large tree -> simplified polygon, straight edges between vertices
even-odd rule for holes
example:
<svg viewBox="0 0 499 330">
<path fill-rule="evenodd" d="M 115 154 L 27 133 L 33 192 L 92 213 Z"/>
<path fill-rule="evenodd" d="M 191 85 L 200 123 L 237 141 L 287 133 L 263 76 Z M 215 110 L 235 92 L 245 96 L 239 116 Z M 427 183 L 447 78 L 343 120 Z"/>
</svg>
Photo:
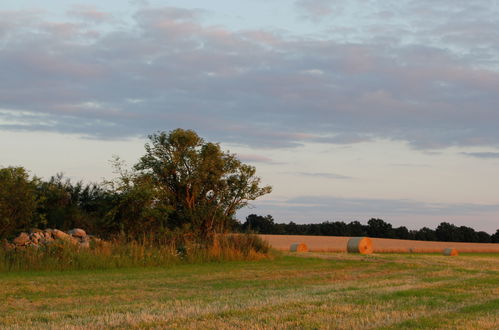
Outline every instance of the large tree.
<svg viewBox="0 0 499 330">
<path fill-rule="evenodd" d="M 156 188 L 161 191 L 160 196 L 166 200 L 161 201 L 172 206 L 174 210 L 170 215 L 170 223 L 176 226 L 189 226 L 198 233 L 205 236 L 214 232 L 222 232 L 226 230 L 237 210 L 245 206 L 250 201 L 271 192 L 271 186 L 261 186 L 261 179 L 255 175 L 256 171 L 254 167 L 243 163 L 233 154 L 222 151 L 219 145 L 215 143 L 206 142 L 192 130 L 176 129 L 168 133 L 162 132 L 149 136 L 150 142 L 145 145 L 146 153 L 134 167 L 142 175 L 150 177 Z"/>
</svg>

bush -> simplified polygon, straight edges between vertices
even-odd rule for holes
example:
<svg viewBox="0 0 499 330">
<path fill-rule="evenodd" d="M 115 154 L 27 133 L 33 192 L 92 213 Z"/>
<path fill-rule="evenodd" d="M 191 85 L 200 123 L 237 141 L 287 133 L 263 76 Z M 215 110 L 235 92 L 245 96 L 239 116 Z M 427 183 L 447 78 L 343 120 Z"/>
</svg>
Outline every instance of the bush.
<svg viewBox="0 0 499 330">
<path fill-rule="evenodd" d="M 172 232 L 161 237 L 154 235 L 144 235 L 138 239 L 126 237 L 122 235 L 116 237 L 110 241 L 92 242 L 90 248 L 82 248 L 65 241 L 56 241 L 48 246 L 18 248 L 12 249 L 0 245 L 0 272 L 23 271 L 52 271 L 117 268 L 169 266 L 184 262 L 226 261 L 231 260 L 256 260 L 268 257 L 269 245 L 255 235 L 246 234 L 236 235 L 220 235 L 212 236 L 210 240 L 202 242 L 179 232 Z"/>
<path fill-rule="evenodd" d="M 27 171 L 21 167 L 9 167 L 5 168 L 0 168 L 0 238 L 3 238 L 15 235 L 19 231 L 26 229 L 33 225 L 35 212 L 37 205 L 34 180 L 30 180 Z"/>
</svg>

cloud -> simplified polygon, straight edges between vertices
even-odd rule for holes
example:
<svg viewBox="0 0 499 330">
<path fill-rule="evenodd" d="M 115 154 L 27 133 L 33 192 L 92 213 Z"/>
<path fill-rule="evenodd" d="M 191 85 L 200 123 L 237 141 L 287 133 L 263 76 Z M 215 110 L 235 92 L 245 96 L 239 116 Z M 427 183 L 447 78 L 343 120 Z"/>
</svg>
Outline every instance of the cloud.
<svg viewBox="0 0 499 330">
<path fill-rule="evenodd" d="M 462 152 L 461 154 L 468 156 L 477 158 L 490 159 L 499 159 L 499 152 Z"/>
<path fill-rule="evenodd" d="M 90 21 L 96 23 L 101 23 L 110 19 L 112 16 L 110 13 L 98 10 L 95 6 L 81 5 L 73 5 L 70 10 L 66 13 L 70 16 L 78 17 L 77 18 Z"/>
<path fill-rule="evenodd" d="M 238 154 L 237 156 L 241 161 L 251 163 L 259 163 L 272 164 L 276 164 L 276 162 L 272 159 L 268 157 L 260 155 L 250 154 Z"/>
<path fill-rule="evenodd" d="M 381 199 L 359 198 L 345 198 L 330 196 L 299 196 L 285 201 L 285 204 L 292 208 L 317 208 L 334 212 L 339 214 L 343 213 L 364 215 L 367 214 L 402 215 L 407 214 L 432 215 L 448 216 L 457 215 L 467 215 L 480 213 L 499 212 L 499 204 L 485 205 L 464 203 L 456 204 L 434 203 L 429 203 L 405 199 Z"/>
<path fill-rule="evenodd" d="M 23 126 L 9 121 L 5 111 L 0 113 L 3 130 L 26 129 L 28 124 L 33 130 L 70 132 L 95 138 L 118 139 L 181 127 L 194 129 L 210 140 L 270 148 L 292 148 L 310 142 L 349 144 L 379 139 L 404 141 L 414 148 L 429 151 L 455 146 L 499 147 L 498 113 L 499 95 L 499 39 L 489 34 L 499 23 L 481 2 L 474 7 L 464 2 L 431 6 L 426 0 L 421 4 L 392 1 L 376 9 L 362 6 L 363 19 L 357 28 L 333 25 L 327 37 L 315 37 L 265 30 L 238 31 L 202 23 L 206 11 L 167 7 L 146 7 L 137 10 L 128 25 L 109 21 L 104 29 L 98 29 L 91 19 L 108 19 L 94 8 L 82 7 L 73 10 L 88 18 L 77 22 L 53 22 L 40 12 L 16 12 L 0 23 L 0 72 L 9 79 L 0 80 L 0 109 L 17 113 Z M 477 33 L 477 39 L 463 37 L 452 32 L 452 28 L 471 29 Z M 338 6 L 345 7 L 350 3 L 338 1 Z M 44 122 L 37 122 L 38 115 L 44 115 Z"/>
<path fill-rule="evenodd" d="M 330 0 L 295 0 L 295 5 L 302 13 L 301 17 L 310 20 L 316 20 L 330 15 L 335 12 L 333 8 L 334 2 Z"/>
<path fill-rule="evenodd" d="M 332 173 L 312 172 L 298 172 L 300 173 L 296 173 L 296 174 L 304 176 L 316 177 L 320 178 L 333 179 L 342 179 L 340 180 L 348 179 L 352 179 L 352 177 L 339 174 Z"/>
</svg>

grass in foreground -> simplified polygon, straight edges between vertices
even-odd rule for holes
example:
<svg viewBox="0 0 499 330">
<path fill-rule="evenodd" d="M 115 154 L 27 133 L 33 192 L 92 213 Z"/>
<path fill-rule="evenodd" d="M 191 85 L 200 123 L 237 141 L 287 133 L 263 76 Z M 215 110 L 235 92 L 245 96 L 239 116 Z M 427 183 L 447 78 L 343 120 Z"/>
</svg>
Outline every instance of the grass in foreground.
<svg viewBox="0 0 499 330">
<path fill-rule="evenodd" d="M 243 234 L 239 235 L 218 235 L 205 240 L 202 244 L 192 239 L 188 240 L 179 235 L 177 237 L 167 238 L 162 242 L 156 242 L 146 237 L 141 240 L 127 240 L 123 238 L 110 241 L 91 242 L 90 248 L 81 248 L 67 241 L 60 240 L 38 247 L 3 248 L 0 244 L 0 272 L 33 271 L 55 271 L 108 269 L 114 268 L 151 267 L 167 267 L 182 263 L 197 263 L 215 261 L 257 260 L 272 257 L 268 254 L 270 246 L 256 235 L 250 234 Z"/>
<path fill-rule="evenodd" d="M 28 272 L 0 274 L 0 328 L 101 328 L 117 327 L 157 328 L 164 327 L 195 328 L 412 328 L 439 328 L 490 329 L 499 327 L 499 255 L 465 255 L 451 258 L 438 255 L 378 255 L 366 256 L 342 254 L 308 253 L 303 255 L 278 257 L 274 260 L 175 265 L 168 268 L 141 268 L 73 271 L 65 272 Z"/>
</svg>

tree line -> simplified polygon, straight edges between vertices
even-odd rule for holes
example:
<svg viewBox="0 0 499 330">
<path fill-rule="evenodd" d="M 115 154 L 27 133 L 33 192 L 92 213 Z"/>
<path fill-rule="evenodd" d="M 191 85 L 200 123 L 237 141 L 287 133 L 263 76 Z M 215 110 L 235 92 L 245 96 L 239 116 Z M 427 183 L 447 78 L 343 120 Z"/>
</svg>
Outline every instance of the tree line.
<svg viewBox="0 0 499 330">
<path fill-rule="evenodd" d="M 394 227 L 381 219 L 370 219 L 366 226 L 357 221 L 347 223 L 339 221 L 313 224 L 275 223 L 272 216 L 249 215 L 242 224 L 235 219 L 236 211 L 245 206 L 251 201 L 271 192 L 271 187 L 262 185 L 254 167 L 243 163 L 233 154 L 223 151 L 218 144 L 205 141 L 192 130 L 177 129 L 169 132 L 160 132 L 150 135 L 145 147 L 145 153 L 130 170 L 118 157 L 113 162 L 117 178 L 99 183 L 72 182 L 60 173 L 46 180 L 33 176 L 23 167 L 0 167 L 0 238 L 11 238 L 20 232 L 34 228 L 54 228 L 65 230 L 77 227 L 104 238 L 119 234 L 137 236 L 153 233 L 161 235 L 171 233 L 185 233 L 204 240 L 212 234 L 231 231 L 270 234 L 345 236 L 363 236 L 404 239 L 467 242 L 499 242 L 499 230 L 493 235 L 464 226 L 459 227 L 443 221 L 435 230 L 425 227 L 419 230 L 409 230 L 405 227 Z"/>
<path fill-rule="evenodd" d="M 203 240 L 214 233 L 230 231 L 234 227 L 236 211 L 251 201 L 270 192 L 272 187 L 262 185 L 254 167 L 243 163 L 233 154 L 223 151 L 218 144 L 205 141 L 192 130 L 177 129 L 169 132 L 159 132 L 149 136 L 149 141 L 145 146 L 145 153 L 131 169 L 126 168 L 119 158 L 113 161 L 118 178 L 97 184 L 93 183 L 73 182 L 61 174 L 56 175 L 45 181 L 35 176 L 31 177 L 24 167 L 0 167 L 0 238 L 10 238 L 20 232 L 32 228 L 55 228 L 63 230 L 78 227 L 105 238 L 117 234 L 137 236 L 152 233 L 162 234 L 176 232 L 187 233 Z"/>
<path fill-rule="evenodd" d="M 380 238 L 386 238 L 416 240 L 431 241 L 468 242 L 491 243 L 499 243 L 499 229 L 492 235 L 483 231 L 476 231 L 472 228 L 465 226 L 459 226 L 446 222 L 442 222 L 434 229 L 424 227 L 418 230 L 410 230 L 404 226 L 395 227 L 381 219 L 372 218 L 365 225 L 356 220 L 348 223 L 341 221 L 316 223 L 310 224 L 297 224 L 293 222 L 285 223 L 276 223 L 271 215 L 264 216 L 252 214 L 247 216 L 245 222 L 239 225 L 239 230 L 244 231 L 251 231 L 262 234 L 303 235 L 334 236 L 366 236 Z"/>
</svg>

